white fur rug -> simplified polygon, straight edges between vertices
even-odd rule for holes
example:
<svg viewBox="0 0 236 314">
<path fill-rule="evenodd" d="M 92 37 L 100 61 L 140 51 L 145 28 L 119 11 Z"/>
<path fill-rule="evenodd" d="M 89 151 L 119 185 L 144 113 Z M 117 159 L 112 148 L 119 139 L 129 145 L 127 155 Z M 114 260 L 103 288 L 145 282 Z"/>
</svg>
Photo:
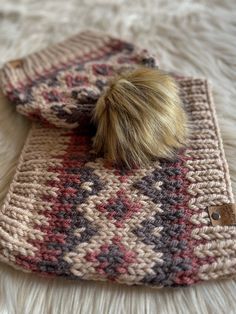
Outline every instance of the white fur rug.
<svg viewBox="0 0 236 314">
<path fill-rule="evenodd" d="M 206 77 L 212 82 L 216 106 L 227 158 L 229 163 L 234 193 L 236 192 L 236 163 L 235 159 L 236 149 L 236 65 L 235 61 L 236 49 L 236 2 L 229 0 L 181 0 L 90 0 L 43 0 L 39 1 L 31 0 L 0 0 L 0 63 L 19 57 L 63 39 L 85 28 L 100 29 L 128 39 L 157 51 L 163 68 L 187 74 Z M 70 282 L 62 280 L 47 280 L 13 270 L 10 267 L 0 264 L 0 314 L 58 314 L 62 313 L 79 314 L 89 314 L 98 313 L 102 314 L 185 313 L 232 314 L 236 312 L 236 283 L 232 280 L 207 283 L 184 289 L 168 290 L 155 290 L 139 287 L 130 288 L 123 286 L 90 282 Z M 1 202 L 5 195 L 14 172 L 15 166 L 29 126 L 28 121 L 14 112 L 14 108 L 1 95 L 0 102 L 0 195 Z"/>
</svg>

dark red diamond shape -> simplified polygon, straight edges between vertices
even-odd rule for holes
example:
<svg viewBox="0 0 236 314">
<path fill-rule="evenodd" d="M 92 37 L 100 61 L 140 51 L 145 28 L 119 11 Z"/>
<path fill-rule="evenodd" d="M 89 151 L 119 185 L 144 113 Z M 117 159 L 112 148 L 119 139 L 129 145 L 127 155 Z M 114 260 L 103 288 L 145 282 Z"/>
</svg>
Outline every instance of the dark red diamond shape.
<svg viewBox="0 0 236 314">
<path fill-rule="evenodd" d="M 106 204 L 102 204 L 98 206 L 98 210 L 105 213 L 109 220 L 114 220 L 114 224 L 118 227 L 122 227 L 125 220 L 131 217 L 132 215 L 140 210 L 142 206 L 137 202 L 133 202 L 126 194 L 125 190 L 121 189 L 117 193 L 116 197 L 110 198 Z"/>
</svg>

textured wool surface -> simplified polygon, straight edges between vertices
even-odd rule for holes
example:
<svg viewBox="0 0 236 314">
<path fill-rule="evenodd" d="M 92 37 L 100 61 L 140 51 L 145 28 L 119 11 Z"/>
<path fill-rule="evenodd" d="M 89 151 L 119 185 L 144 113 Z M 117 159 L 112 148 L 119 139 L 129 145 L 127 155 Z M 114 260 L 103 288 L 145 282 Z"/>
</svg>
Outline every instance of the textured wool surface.
<svg viewBox="0 0 236 314">
<path fill-rule="evenodd" d="M 223 2 L 215 1 L 212 10 L 208 10 L 208 2 L 183 1 L 179 3 L 171 1 L 158 1 L 154 6 L 152 1 L 137 2 L 132 6 L 130 1 L 105 2 L 100 0 L 95 7 L 95 0 L 89 3 L 72 1 L 65 4 L 61 2 L 47 1 L 44 5 L 27 1 L 27 6 L 22 2 L 9 1 L 1 7 L 1 62 L 29 53 L 68 36 L 86 27 L 89 20 L 91 27 L 109 30 L 115 34 L 151 47 L 158 51 L 163 66 L 170 70 L 176 70 L 183 73 L 206 76 L 212 81 L 215 93 L 215 100 L 227 158 L 235 192 L 235 165 L 234 161 L 235 145 L 235 109 L 234 105 L 235 89 L 234 57 L 235 49 L 234 37 L 235 31 L 233 23 L 235 19 L 233 2 Z M 54 282 L 39 279 L 10 270 L 7 266 L 1 265 L 1 291 L 0 300 L 2 313 L 61 313 L 65 312 L 78 313 L 156 313 L 158 308 L 159 313 L 233 313 L 235 304 L 234 281 L 229 281 L 206 284 L 192 288 L 161 292 L 138 288 L 123 288 L 106 284 Z M 28 126 L 26 120 L 17 115 L 5 100 L 1 98 L 1 198 L 5 195 L 14 172 L 17 159 L 26 135 Z"/>
<path fill-rule="evenodd" d="M 0 260 L 25 271 L 38 273 L 46 277 L 65 277 L 69 279 L 110 281 L 132 285 L 148 285 L 156 287 L 173 287 L 190 285 L 200 282 L 235 275 L 235 240 L 236 230 L 235 226 L 212 226 L 207 210 L 208 206 L 225 204 L 234 202 L 229 179 L 228 169 L 223 150 L 210 89 L 206 80 L 183 77 L 176 77 L 180 96 L 188 118 L 190 133 L 187 145 L 176 152 L 176 156 L 170 160 L 159 159 L 144 167 L 126 168 L 117 167 L 92 151 L 90 123 L 79 125 L 76 130 L 71 129 L 71 119 L 81 114 L 81 103 L 76 116 L 76 104 L 71 116 L 69 109 L 61 119 L 61 127 L 50 126 L 45 118 L 52 118 L 48 113 L 56 107 L 56 115 L 60 106 L 65 106 L 62 96 L 66 98 L 83 91 L 82 100 L 92 101 L 91 93 L 110 72 L 117 63 L 92 63 L 92 74 L 90 79 L 94 78 L 94 89 L 87 83 L 88 77 L 77 74 L 89 64 L 83 64 L 76 58 L 72 65 L 35 80 L 33 85 L 26 78 L 26 85 L 22 88 L 24 81 L 22 77 L 31 58 L 36 62 L 36 55 L 25 58 L 22 67 L 12 68 L 11 63 L 4 67 L 1 74 L 1 81 L 4 92 L 10 97 L 16 97 L 17 109 L 23 106 L 25 114 L 29 106 L 46 104 L 43 120 L 47 122 L 46 126 L 38 122 L 33 124 L 28 136 L 14 177 L 0 212 Z M 131 44 L 127 45 L 116 40 L 115 51 L 113 46 L 107 59 L 107 50 L 103 47 L 95 52 L 105 55 L 106 61 L 115 60 L 123 61 L 124 57 L 120 58 L 120 49 L 126 53 L 125 60 L 129 59 Z M 81 56 L 85 50 L 87 59 L 95 54 L 84 48 L 86 42 L 84 40 L 79 52 Z M 96 34 L 86 33 L 85 38 L 99 39 Z M 21 81 L 13 80 L 16 70 Z M 82 39 L 80 34 L 73 39 L 78 38 L 77 44 Z M 36 94 L 38 101 L 31 101 Z M 66 121 L 69 125 L 69 129 L 64 126 Z M 10 76 L 10 82 L 3 79 Z M 45 58 L 47 49 L 42 52 Z M 64 85 L 67 91 L 62 93 Z"/>
</svg>

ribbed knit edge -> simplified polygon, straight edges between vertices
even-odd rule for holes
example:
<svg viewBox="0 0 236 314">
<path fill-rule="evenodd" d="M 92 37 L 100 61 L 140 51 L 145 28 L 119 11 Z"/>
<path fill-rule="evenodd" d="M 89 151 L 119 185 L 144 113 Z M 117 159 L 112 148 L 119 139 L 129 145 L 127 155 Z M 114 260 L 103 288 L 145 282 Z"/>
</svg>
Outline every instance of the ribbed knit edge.
<svg viewBox="0 0 236 314">
<path fill-rule="evenodd" d="M 197 245 L 193 249 L 195 257 L 201 261 L 202 265 L 196 275 L 201 280 L 209 280 L 221 277 L 235 276 L 235 269 L 230 263 L 235 261 L 235 250 L 233 242 L 235 238 L 235 226 L 220 226 L 214 227 L 210 225 L 210 221 L 206 213 L 198 210 L 205 200 L 201 200 L 202 194 L 197 191 L 197 183 L 201 184 L 202 180 L 208 180 L 204 174 L 204 166 L 201 176 L 197 173 L 199 169 L 195 164 L 195 181 L 194 181 L 196 196 L 193 194 L 192 199 L 198 199 L 198 204 L 189 202 L 189 206 L 196 206 L 192 210 L 191 222 L 193 225 L 191 237 L 196 240 L 203 239 L 204 243 Z M 20 268 L 15 262 L 15 251 L 24 256 L 33 256 L 34 252 L 29 246 L 28 240 L 23 237 L 20 233 L 24 226 L 22 222 L 23 221 L 19 221 L 23 226 L 15 229 L 4 220 L 7 212 L 13 221 L 17 220 L 15 214 L 18 209 L 21 216 L 21 204 L 22 200 L 17 201 L 15 205 L 10 203 L 14 196 L 24 196 L 24 189 L 31 189 L 31 182 L 26 182 L 27 177 L 21 177 L 24 171 L 28 171 L 30 169 L 21 170 L 22 166 L 26 163 L 31 167 L 33 164 L 27 156 L 28 150 L 30 155 L 39 153 L 30 145 L 38 145 L 43 144 L 44 151 L 47 153 L 47 149 L 44 145 L 44 141 L 49 141 L 55 137 L 50 137 L 51 132 L 55 133 L 57 141 L 64 138 L 63 130 L 52 129 L 48 135 L 48 128 L 39 125 L 33 124 L 21 156 L 19 162 L 15 176 L 11 185 L 0 214 L 3 227 L 0 228 L 0 237 L 2 241 L 0 249 L 0 260 L 13 266 L 18 269 L 23 269 L 25 272 L 24 265 Z M 217 192 L 218 196 L 226 199 L 226 203 L 233 202 L 233 196 L 229 176 L 228 167 L 226 162 L 217 119 L 211 92 L 208 82 L 204 80 L 201 85 L 205 86 L 210 112 L 208 119 L 213 122 L 213 126 L 216 132 L 217 150 L 222 158 L 221 162 L 224 172 L 222 187 L 225 182 L 227 195 L 223 195 L 224 190 Z M 86 274 L 86 279 L 92 279 L 99 280 L 91 273 L 87 272 L 88 267 L 84 267 Z M 60 144 L 60 147 L 53 145 L 59 149 L 66 151 L 67 143 L 63 140 Z M 207 138 L 204 144 L 204 137 L 201 145 L 207 155 L 208 149 Z M 186 78 L 181 78 L 182 83 L 194 80 L 198 84 L 198 79 Z M 203 107 L 203 112 L 199 111 L 199 117 L 205 118 L 204 115 L 205 110 Z M 18 243 L 16 239 L 16 233 L 19 234 L 22 243 Z M 204 131 L 209 132 L 207 123 L 204 128 Z M 20 187 L 20 195 L 16 190 L 16 186 Z M 46 163 L 40 158 L 38 159 L 41 164 Z M 211 205 L 210 194 L 209 199 L 205 201 Z M 127 284 L 132 284 L 133 282 L 122 280 Z M 209 167 L 209 175 L 214 175 Z M 41 176 L 40 172 L 36 172 L 36 176 Z M 42 172 L 46 181 L 47 175 Z M 31 218 L 37 221 L 37 216 Z M 38 194 L 36 188 L 33 193 Z M 53 193 L 52 188 L 50 188 L 50 193 Z M 40 183 L 38 177 L 36 182 Z M 28 175 L 33 176 L 29 171 Z M 219 184 L 222 179 L 219 177 Z M 197 144 L 194 150 L 198 148 Z M 54 198 L 57 199 L 57 193 Z M 216 206 L 218 201 L 216 197 Z M 224 257 L 223 261 L 219 260 Z M 55 152 L 54 156 L 59 152 Z M 31 231 L 30 236 L 33 236 Z M 213 183 L 214 177 L 211 181 Z M 28 224 L 29 228 L 32 226 Z"/>
<path fill-rule="evenodd" d="M 86 57 L 89 55 L 91 57 L 96 58 L 105 53 L 103 52 L 110 52 L 120 41 L 120 40 L 103 33 L 91 31 L 84 31 L 74 36 L 73 36 L 68 39 L 37 52 L 31 54 L 21 59 L 7 62 L 0 71 L 0 82 L 5 93 L 10 90 L 23 87 L 28 84 L 32 83 L 36 79 L 49 74 L 54 71 L 72 64 L 75 60 L 79 62 L 82 61 L 86 61 Z"/>
<path fill-rule="evenodd" d="M 222 138 L 222 134 L 221 133 L 217 116 L 214 102 L 213 98 L 212 87 L 209 81 L 205 80 L 205 82 L 207 93 L 208 100 L 210 109 L 212 114 L 212 118 L 215 128 L 217 136 L 218 144 L 219 149 L 223 163 L 225 178 L 225 180 L 227 188 L 228 196 L 231 203 L 234 203 L 234 195 L 233 195 L 229 169 L 225 154 Z"/>
</svg>

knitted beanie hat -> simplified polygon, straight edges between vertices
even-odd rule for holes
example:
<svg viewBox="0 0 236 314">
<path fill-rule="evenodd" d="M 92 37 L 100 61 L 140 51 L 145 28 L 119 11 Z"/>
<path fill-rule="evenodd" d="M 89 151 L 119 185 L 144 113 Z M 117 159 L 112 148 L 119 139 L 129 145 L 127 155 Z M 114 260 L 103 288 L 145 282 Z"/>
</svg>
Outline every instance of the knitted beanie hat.
<svg viewBox="0 0 236 314">
<path fill-rule="evenodd" d="M 80 130 L 86 130 L 86 125 L 90 123 L 91 117 L 91 113 L 101 93 L 111 77 L 125 69 L 133 69 L 141 65 L 153 67 L 157 65 L 156 59 L 149 54 L 146 49 L 140 49 L 132 44 L 118 39 L 113 38 L 107 35 L 90 32 L 83 32 L 78 35 L 71 38 L 62 43 L 55 45 L 37 53 L 32 54 L 24 59 L 11 61 L 6 64 L 1 73 L 1 81 L 3 90 L 9 99 L 16 104 L 18 112 L 31 118 L 42 121 L 49 126 L 63 127 L 71 129 L 80 126 Z"/>
<path fill-rule="evenodd" d="M 227 166 L 208 82 L 202 79 L 175 76 L 192 131 L 187 148 L 180 150 L 174 160 L 157 160 L 147 167 L 127 170 L 109 166 L 103 158 L 97 158 L 91 149 L 90 119 L 91 111 L 110 77 L 124 68 L 134 68 L 141 64 L 153 67 L 157 65 L 155 58 L 145 50 L 140 49 L 129 43 L 105 35 L 92 32 L 83 32 L 77 36 L 20 60 L 7 63 L 1 71 L 0 80 L 3 91 L 21 113 L 38 122 L 33 123 L 20 158 L 15 175 L 0 212 L 0 260 L 18 269 L 50 277 L 61 276 L 71 279 L 88 280 L 109 280 L 132 285 L 140 284 L 161 287 L 190 285 L 200 281 L 232 276 L 236 273 L 236 213 Z"/>
</svg>

